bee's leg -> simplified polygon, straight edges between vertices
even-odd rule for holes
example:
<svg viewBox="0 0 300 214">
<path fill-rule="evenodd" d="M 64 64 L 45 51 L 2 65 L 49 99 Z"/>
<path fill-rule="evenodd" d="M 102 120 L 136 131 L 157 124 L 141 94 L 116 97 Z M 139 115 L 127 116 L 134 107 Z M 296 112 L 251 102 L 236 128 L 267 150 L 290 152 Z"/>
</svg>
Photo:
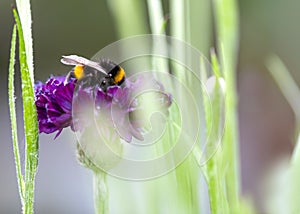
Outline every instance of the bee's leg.
<svg viewBox="0 0 300 214">
<path fill-rule="evenodd" d="M 70 78 L 74 77 L 74 75 L 73 71 L 74 70 L 70 71 L 67 75 L 65 79 L 64 84 L 69 83 L 67 82 L 71 79 Z"/>
</svg>

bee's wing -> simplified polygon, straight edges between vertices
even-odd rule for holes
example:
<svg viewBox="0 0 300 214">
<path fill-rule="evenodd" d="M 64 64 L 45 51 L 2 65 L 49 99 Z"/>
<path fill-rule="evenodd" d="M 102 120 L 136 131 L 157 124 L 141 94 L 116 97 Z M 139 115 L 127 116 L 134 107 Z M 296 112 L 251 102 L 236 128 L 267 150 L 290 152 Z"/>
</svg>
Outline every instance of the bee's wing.
<svg viewBox="0 0 300 214">
<path fill-rule="evenodd" d="M 105 74 L 107 74 L 107 73 L 103 67 L 98 64 L 98 63 L 85 58 L 80 56 L 74 55 L 70 55 L 68 56 L 62 56 L 61 62 L 66 65 L 73 65 L 75 66 L 79 64 L 93 68 Z"/>
</svg>

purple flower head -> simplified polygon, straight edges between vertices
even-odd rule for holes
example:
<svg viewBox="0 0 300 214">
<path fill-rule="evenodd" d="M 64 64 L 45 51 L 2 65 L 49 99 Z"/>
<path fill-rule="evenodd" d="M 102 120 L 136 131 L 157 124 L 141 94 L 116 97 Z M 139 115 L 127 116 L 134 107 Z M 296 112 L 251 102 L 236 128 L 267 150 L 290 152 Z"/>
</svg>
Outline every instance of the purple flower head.
<svg viewBox="0 0 300 214">
<path fill-rule="evenodd" d="M 44 85 L 40 82 L 35 85 L 35 102 L 37 109 L 39 128 L 39 132 L 49 134 L 58 131 L 55 138 L 61 133 L 62 129 L 66 127 L 71 126 L 72 122 L 72 102 L 75 85 L 75 80 L 74 79 L 65 84 L 65 77 L 60 76 L 58 77 L 51 77 Z"/>
<path fill-rule="evenodd" d="M 150 88 L 158 91 L 158 95 L 156 101 L 159 109 L 167 110 L 172 101 L 171 95 L 165 92 L 161 84 L 154 79 L 150 80 L 145 78 L 139 78 L 134 81 L 126 80 L 124 88 L 116 85 L 108 87 L 105 92 L 98 87 L 81 87 L 76 83 L 76 79 L 70 79 L 68 83 L 64 83 L 66 77 L 51 77 L 45 84 L 39 83 L 35 85 L 35 101 L 37 109 L 39 126 L 39 132 L 49 134 L 57 131 L 55 138 L 59 135 L 64 128 L 70 127 L 74 131 L 83 131 L 87 129 L 100 129 L 103 135 L 111 135 L 113 129 L 113 138 L 120 137 L 126 141 L 131 142 L 133 137 L 139 140 L 143 140 L 142 129 L 143 129 L 144 119 L 136 115 L 143 109 L 136 96 L 139 92 Z"/>
</svg>

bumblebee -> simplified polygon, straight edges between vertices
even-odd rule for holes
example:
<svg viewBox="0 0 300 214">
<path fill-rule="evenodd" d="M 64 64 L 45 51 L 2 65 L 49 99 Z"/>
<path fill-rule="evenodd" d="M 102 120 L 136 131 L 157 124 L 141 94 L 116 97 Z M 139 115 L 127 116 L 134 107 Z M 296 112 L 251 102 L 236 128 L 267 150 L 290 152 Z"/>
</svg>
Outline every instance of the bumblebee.
<svg viewBox="0 0 300 214">
<path fill-rule="evenodd" d="M 70 55 L 68 56 L 62 56 L 61 62 L 66 65 L 71 65 L 75 66 L 68 74 L 66 78 L 67 83 L 72 77 L 77 79 L 78 83 L 84 86 L 99 86 L 105 92 L 109 86 L 116 85 L 121 85 L 125 80 L 125 72 L 123 68 L 109 59 L 102 59 L 98 62 L 92 61 L 83 57 L 75 55 Z"/>
</svg>

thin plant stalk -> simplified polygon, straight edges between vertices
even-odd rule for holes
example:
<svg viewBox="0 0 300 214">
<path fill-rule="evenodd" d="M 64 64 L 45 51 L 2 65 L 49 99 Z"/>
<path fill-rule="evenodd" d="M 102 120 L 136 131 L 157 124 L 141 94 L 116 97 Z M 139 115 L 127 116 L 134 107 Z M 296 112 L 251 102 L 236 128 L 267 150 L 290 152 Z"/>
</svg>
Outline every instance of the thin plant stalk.
<svg viewBox="0 0 300 214">
<path fill-rule="evenodd" d="M 173 200 L 178 200 L 177 205 L 178 209 L 177 212 L 198 213 L 198 204 L 197 206 L 198 197 L 197 192 L 193 186 L 197 184 L 197 167 L 191 156 L 186 159 L 184 163 L 175 170 L 175 173 L 170 173 L 164 177 L 169 181 L 168 183 L 162 182 L 158 182 L 162 189 L 171 193 L 170 186 L 170 180 L 175 179 L 175 183 L 177 186 L 176 194 L 179 196 L 177 198 L 173 196 L 167 196 L 175 199 Z M 148 5 L 149 17 L 152 34 L 158 34 L 165 35 L 165 27 L 162 3 L 160 0 L 147 0 Z M 154 62 L 153 65 L 157 67 L 155 68 L 159 71 L 169 72 L 167 60 L 163 59 L 154 58 Z M 167 45 L 166 41 L 158 44 L 154 42 L 154 48 L 158 48 L 160 49 L 167 50 Z M 163 143 L 163 148 L 157 148 L 158 150 L 161 149 L 167 151 L 169 147 L 172 142 L 167 141 Z M 171 18 L 170 22 L 174 24 L 174 31 L 178 28 L 176 21 Z M 180 10 L 180 5 L 178 6 L 179 1 L 173 2 L 173 6 Z M 174 140 L 173 133 L 171 133 L 172 127 L 169 131 L 171 141 Z M 172 114 L 170 114 L 170 120 L 172 120 Z M 184 19 L 184 17 L 179 17 L 180 20 Z M 184 20 L 181 24 L 184 26 Z M 176 34 L 179 32 L 173 32 Z"/>
<path fill-rule="evenodd" d="M 186 24 L 185 20 L 186 14 L 186 8 L 185 1 L 181 0 L 170 0 L 170 17 L 171 21 L 170 24 L 171 36 L 175 37 L 183 41 L 186 41 Z"/>
<path fill-rule="evenodd" d="M 203 54 L 206 56 L 209 56 L 209 50 L 212 44 L 212 30 L 211 23 L 212 25 L 211 16 L 211 1 L 209 0 L 199 0 L 195 1 L 191 0 L 188 0 L 188 3 L 187 8 L 188 6 L 187 15 L 188 13 L 187 22 L 189 34 L 188 37 L 190 39 L 186 40 L 194 47 L 199 50 Z"/>
<path fill-rule="evenodd" d="M 30 0 L 16 0 L 16 4 L 17 8 L 20 18 L 20 22 L 22 26 L 23 30 L 23 34 L 25 43 L 26 63 L 27 63 L 31 81 L 32 81 L 32 85 L 34 85 L 34 74 L 33 55 L 33 47 L 32 28 L 32 22 L 31 7 Z"/>
<path fill-rule="evenodd" d="M 226 192 L 231 212 L 238 212 L 239 205 L 240 183 L 240 177 L 239 164 L 240 162 L 238 153 L 239 149 L 238 140 L 237 101 L 236 67 L 237 61 L 238 37 L 238 17 L 237 4 L 236 0 L 214 0 L 214 14 L 216 22 L 217 34 L 217 44 L 218 52 L 226 84 L 225 109 L 226 121 L 223 142 L 223 150 L 228 166 L 226 173 Z"/>
<path fill-rule="evenodd" d="M 135 35 L 144 34 L 148 33 L 147 23 L 145 13 L 143 6 L 143 1 L 121 0 L 107 0 L 110 10 L 114 20 L 115 20 L 116 28 L 119 38 L 124 38 Z"/>
<path fill-rule="evenodd" d="M 152 34 L 165 34 L 164 21 L 165 23 L 163 12 L 162 4 L 161 0 L 147 0 L 148 10 L 150 25 Z"/>
<path fill-rule="evenodd" d="M 187 31 L 186 22 L 186 1 L 180 0 L 170 0 L 170 36 L 174 37 L 182 41 L 187 41 L 187 34 L 186 29 Z M 180 73 L 181 69 L 176 63 L 172 63 L 172 70 L 178 78 L 182 81 L 186 83 L 188 82 L 188 77 L 183 73 L 185 72 L 181 72 Z M 185 59 L 186 55 L 186 50 L 181 50 L 176 52 L 181 53 L 180 59 Z"/>
<path fill-rule="evenodd" d="M 206 126 L 210 127 L 209 136 L 207 136 L 207 146 L 206 150 L 208 157 L 207 156 L 208 161 L 203 168 L 206 180 L 208 187 L 210 202 L 211 214 L 219 214 L 228 213 L 228 205 L 226 201 L 225 191 L 222 185 L 224 178 L 222 171 L 222 158 L 223 152 L 220 147 L 221 135 L 223 130 L 224 98 L 224 93 L 223 89 L 221 85 L 221 77 L 219 65 L 217 58 L 214 52 L 212 52 L 211 57 L 213 73 L 213 77 L 215 81 L 213 87 L 209 92 L 209 99 L 204 95 L 204 103 L 206 119 Z"/>
<path fill-rule="evenodd" d="M 287 201 L 288 201 L 288 205 L 291 211 L 291 213 L 299 213 L 300 211 L 300 207 L 299 202 L 300 196 L 299 191 L 300 185 L 299 181 L 300 177 L 300 133 L 298 130 L 298 137 L 292 156 L 289 169 L 289 181 L 290 181 L 287 188 L 289 188 L 289 193 Z"/>
<path fill-rule="evenodd" d="M 150 24 L 151 32 L 152 34 L 165 36 L 166 34 L 166 22 L 169 20 L 165 20 L 165 18 L 163 12 L 163 8 L 161 0 L 147 0 L 148 11 Z M 155 57 L 152 61 L 153 66 L 157 71 L 169 73 L 169 68 L 167 59 L 159 58 Z M 153 44 L 154 54 L 156 51 L 154 50 L 163 50 L 164 53 L 167 49 L 167 44 L 166 40 L 161 39 L 158 43 L 155 39 Z"/>
<path fill-rule="evenodd" d="M 22 87 L 23 109 L 24 128 L 25 134 L 25 179 L 23 211 L 24 214 L 32 214 L 34 209 L 34 195 L 35 177 L 37 169 L 38 161 L 38 130 L 37 113 L 34 98 L 33 77 L 30 73 L 29 67 L 27 63 L 26 47 L 25 44 L 29 42 L 24 40 L 22 24 L 21 23 L 16 9 L 13 10 L 15 19 L 18 32 L 19 44 L 19 57 L 21 76 Z M 21 185 L 20 189 L 23 188 Z"/>
<path fill-rule="evenodd" d="M 176 170 L 176 176 L 179 194 L 178 198 L 185 208 L 187 213 L 199 213 L 199 206 L 194 206 L 199 203 L 198 195 L 197 191 L 194 191 L 195 186 L 198 186 L 199 174 L 199 169 L 196 164 L 191 154 Z M 190 37 L 190 31 L 188 19 L 189 15 L 189 1 L 184 1 L 170 0 L 170 35 L 175 38 L 189 43 Z M 185 84 L 189 84 L 189 77 L 178 64 L 172 62 L 172 70 L 177 78 Z M 187 51 L 183 48 L 184 49 L 175 52 L 183 54 L 179 57 L 184 60 L 189 60 Z"/>
<path fill-rule="evenodd" d="M 275 81 L 288 102 L 293 110 L 296 118 L 296 128 L 298 133 L 296 144 L 293 152 L 288 171 L 288 182 L 286 187 L 288 190 L 287 198 L 285 198 L 288 209 L 290 213 L 299 213 L 300 211 L 299 201 L 300 197 L 299 190 L 300 186 L 299 182 L 300 176 L 300 135 L 299 131 L 300 119 L 300 103 L 297 98 L 300 97 L 300 90 L 287 68 L 277 55 L 272 55 L 267 58 L 266 65 Z"/>
<path fill-rule="evenodd" d="M 275 55 L 270 55 L 266 62 L 266 66 L 267 66 L 272 76 L 281 90 L 294 112 L 295 113 L 298 125 L 299 125 L 300 121 L 300 100 L 296 98 L 300 96 L 300 90 L 296 83 L 293 79 L 291 75 L 289 74 L 288 70 L 284 64 L 279 58 L 279 57 Z"/>
<path fill-rule="evenodd" d="M 109 193 L 107 187 L 107 180 L 106 182 L 107 175 L 106 173 L 100 170 L 98 171 L 94 171 L 94 199 L 95 213 L 98 214 L 104 214 L 109 213 L 109 206 L 108 199 L 109 199 L 108 195 Z"/>
<path fill-rule="evenodd" d="M 277 55 L 270 55 L 266 62 L 266 65 L 275 81 L 288 102 L 293 110 L 296 118 L 296 131 L 298 135 L 296 143 L 291 159 L 289 169 L 289 178 L 288 176 L 289 181 L 286 187 L 289 191 L 288 192 L 287 205 L 291 213 L 300 213 L 300 208 L 299 201 L 300 197 L 299 190 L 300 186 L 299 182 L 300 176 L 300 130 L 299 132 L 300 126 L 300 103 L 298 98 L 300 97 L 300 90 L 287 68 Z"/>
</svg>

